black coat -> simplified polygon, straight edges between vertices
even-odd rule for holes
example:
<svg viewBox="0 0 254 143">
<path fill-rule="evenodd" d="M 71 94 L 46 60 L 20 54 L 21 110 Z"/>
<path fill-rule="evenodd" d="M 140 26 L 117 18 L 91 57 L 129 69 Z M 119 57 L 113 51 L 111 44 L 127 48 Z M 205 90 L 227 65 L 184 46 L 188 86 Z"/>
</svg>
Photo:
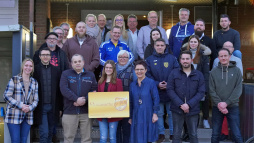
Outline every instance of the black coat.
<svg viewBox="0 0 254 143">
<path fill-rule="evenodd" d="M 101 40 L 103 41 L 101 43 L 105 42 L 105 40 L 106 34 L 111 30 L 109 29 L 105 26 L 105 31 L 103 36 Z"/>
<path fill-rule="evenodd" d="M 52 67 L 51 68 L 51 93 L 52 99 L 51 99 L 54 117 L 55 118 L 51 120 L 54 120 L 56 123 L 59 119 L 59 111 L 62 111 L 63 109 L 63 102 L 62 95 L 60 91 L 60 83 L 61 71 L 56 67 L 49 64 L 48 66 Z M 39 86 L 38 88 L 39 102 L 34 112 L 34 123 L 38 125 L 39 125 L 42 123 L 42 119 L 43 101 L 44 101 L 43 98 L 42 93 L 43 95 L 43 80 L 42 75 L 43 77 L 42 70 L 43 66 L 45 66 L 40 63 L 36 65 L 35 65 L 33 77 L 37 80 Z"/>
</svg>

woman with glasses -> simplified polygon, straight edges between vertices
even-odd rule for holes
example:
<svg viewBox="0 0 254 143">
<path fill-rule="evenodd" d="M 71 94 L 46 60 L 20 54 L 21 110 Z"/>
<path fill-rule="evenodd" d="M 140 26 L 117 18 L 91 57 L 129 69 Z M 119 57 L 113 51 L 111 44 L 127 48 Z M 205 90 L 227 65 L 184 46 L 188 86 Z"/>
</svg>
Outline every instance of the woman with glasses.
<svg viewBox="0 0 254 143">
<path fill-rule="evenodd" d="M 137 76 L 137 80 L 133 81 L 130 86 L 130 110 L 131 110 L 129 122 L 131 125 L 131 135 L 130 142 L 133 143 L 141 143 L 154 142 L 158 140 L 158 129 L 157 122 L 158 118 L 157 114 L 160 108 L 159 106 L 159 102 L 160 100 L 157 87 L 155 81 L 145 76 L 145 74 L 147 71 L 147 65 L 145 61 L 137 61 L 135 65 L 135 72 Z"/>
<path fill-rule="evenodd" d="M 33 112 L 34 110 L 37 106 L 39 100 L 38 95 L 38 83 L 32 76 L 34 69 L 34 64 L 32 60 L 28 58 L 27 58 L 22 62 L 21 69 L 21 73 L 15 76 L 14 76 L 10 79 L 3 96 L 7 104 L 6 108 L 6 112 L 5 121 L 7 124 L 11 138 L 11 142 L 14 143 L 26 143 L 27 141 L 27 137 L 31 127 L 32 124 L 33 126 Z"/>
</svg>

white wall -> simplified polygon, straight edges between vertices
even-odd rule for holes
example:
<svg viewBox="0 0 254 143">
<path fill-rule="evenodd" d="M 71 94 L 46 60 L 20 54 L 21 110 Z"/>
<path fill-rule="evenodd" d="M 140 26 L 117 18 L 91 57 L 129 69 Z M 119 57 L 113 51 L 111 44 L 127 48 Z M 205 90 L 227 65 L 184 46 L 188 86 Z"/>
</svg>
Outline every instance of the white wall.
<svg viewBox="0 0 254 143">
<path fill-rule="evenodd" d="M 11 25 L 18 24 L 18 0 L 0 0 L 0 25 Z"/>
</svg>

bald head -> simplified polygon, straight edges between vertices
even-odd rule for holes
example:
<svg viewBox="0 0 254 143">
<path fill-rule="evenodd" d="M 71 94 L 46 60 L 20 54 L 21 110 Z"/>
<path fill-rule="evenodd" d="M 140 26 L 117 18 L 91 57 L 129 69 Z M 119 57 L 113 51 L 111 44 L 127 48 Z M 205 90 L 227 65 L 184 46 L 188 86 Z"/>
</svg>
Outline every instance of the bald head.
<svg viewBox="0 0 254 143">
<path fill-rule="evenodd" d="M 233 42 L 228 41 L 223 44 L 223 48 L 225 48 L 229 50 L 231 54 L 234 52 L 234 47 L 232 43 Z"/>
</svg>

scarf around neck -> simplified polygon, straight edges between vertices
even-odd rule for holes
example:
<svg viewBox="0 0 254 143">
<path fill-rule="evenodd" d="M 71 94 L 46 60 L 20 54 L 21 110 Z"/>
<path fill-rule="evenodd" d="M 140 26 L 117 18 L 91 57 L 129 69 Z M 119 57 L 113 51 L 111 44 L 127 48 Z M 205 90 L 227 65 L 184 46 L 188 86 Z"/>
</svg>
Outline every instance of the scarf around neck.
<svg viewBox="0 0 254 143">
<path fill-rule="evenodd" d="M 86 30 L 86 34 L 90 36 L 95 38 L 99 35 L 99 31 L 100 29 L 96 23 L 95 27 L 92 28 L 87 25 Z"/>
</svg>

